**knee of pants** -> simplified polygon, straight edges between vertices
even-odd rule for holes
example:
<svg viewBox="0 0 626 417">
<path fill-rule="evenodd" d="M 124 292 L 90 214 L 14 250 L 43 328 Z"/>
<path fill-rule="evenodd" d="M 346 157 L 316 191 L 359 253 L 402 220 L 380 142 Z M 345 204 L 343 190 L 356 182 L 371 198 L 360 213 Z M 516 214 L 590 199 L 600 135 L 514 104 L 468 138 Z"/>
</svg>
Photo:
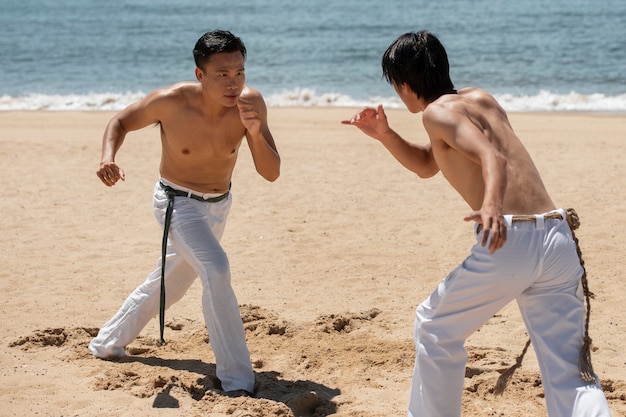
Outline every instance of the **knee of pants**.
<svg viewBox="0 0 626 417">
<path fill-rule="evenodd" d="M 432 333 L 429 329 L 430 320 L 426 318 L 420 309 L 424 306 L 420 305 L 417 309 L 415 318 L 414 327 L 414 337 L 416 344 L 427 344 L 434 343 L 434 338 Z"/>
<path fill-rule="evenodd" d="M 209 258 L 204 260 L 200 258 L 201 265 L 207 276 L 209 280 L 225 280 L 230 281 L 230 267 L 228 257 L 224 251 L 214 251 Z"/>
<path fill-rule="evenodd" d="M 415 321 L 414 334 L 415 341 L 422 345 L 439 346 L 462 346 L 468 336 L 466 326 L 457 319 L 450 320 L 443 316 L 437 317 L 430 317 L 423 309 L 423 304 L 417 308 Z"/>
</svg>

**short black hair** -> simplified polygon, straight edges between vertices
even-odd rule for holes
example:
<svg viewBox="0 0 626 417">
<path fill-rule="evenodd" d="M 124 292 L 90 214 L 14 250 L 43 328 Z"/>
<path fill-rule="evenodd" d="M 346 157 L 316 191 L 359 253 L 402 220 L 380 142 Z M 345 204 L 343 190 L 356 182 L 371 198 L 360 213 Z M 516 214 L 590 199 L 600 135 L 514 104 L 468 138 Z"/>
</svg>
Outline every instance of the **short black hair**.
<svg viewBox="0 0 626 417">
<path fill-rule="evenodd" d="M 437 37 L 426 30 L 406 33 L 396 39 L 383 54 L 382 63 L 383 77 L 391 84 L 396 85 L 407 84 L 418 96 L 428 102 L 431 102 L 444 94 L 455 90 L 449 74 L 449 63 L 445 49 Z"/>
<path fill-rule="evenodd" d="M 207 32 L 199 38 L 193 50 L 194 60 L 197 67 L 203 70 L 212 55 L 217 53 L 226 52 L 226 53 L 240 51 L 245 61 L 246 57 L 246 48 L 242 40 L 228 31 L 222 30 L 215 30 Z"/>
</svg>

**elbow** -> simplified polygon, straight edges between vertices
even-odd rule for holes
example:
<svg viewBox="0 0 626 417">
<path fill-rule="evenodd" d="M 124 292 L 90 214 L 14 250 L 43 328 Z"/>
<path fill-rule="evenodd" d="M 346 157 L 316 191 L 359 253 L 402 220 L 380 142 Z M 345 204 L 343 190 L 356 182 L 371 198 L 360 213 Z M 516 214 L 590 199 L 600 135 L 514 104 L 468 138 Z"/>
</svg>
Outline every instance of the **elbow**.
<svg viewBox="0 0 626 417">
<path fill-rule="evenodd" d="M 439 172 L 439 168 L 437 164 L 431 164 L 424 166 L 420 166 L 419 168 L 414 171 L 417 175 L 418 177 L 422 179 L 426 179 L 430 178 L 434 176 Z"/>
<path fill-rule="evenodd" d="M 267 169 L 262 172 L 258 171 L 261 176 L 265 179 L 270 182 L 274 182 L 279 178 L 280 174 L 280 164 L 276 165 L 278 166 L 271 168 L 273 169 Z"/>
<path fill-rule="evenodd" d="M 416 173 L 419 178 L 422 179 L 427 179 L 432 177 L 437 173 L 425 173 L 419 172 L 421 173 Z"/>
<path fill-rule="evenodd" d="M 267 175 L 266 174 L 265 179 L 270 182 L 274 182 L 279 178 L 280 174 L 281 173 L 277 170 L 276 172 L 271 174 L 272 175 Z"/>
<path fill-rule="evenodd" d="M 125 136 L 128 132 L 121 119 L 118 114 L 110 120 L 106 129 L 107 131 L 111 131 L 114 132 L 118 135 L 120 135 Z"/>
</svg>

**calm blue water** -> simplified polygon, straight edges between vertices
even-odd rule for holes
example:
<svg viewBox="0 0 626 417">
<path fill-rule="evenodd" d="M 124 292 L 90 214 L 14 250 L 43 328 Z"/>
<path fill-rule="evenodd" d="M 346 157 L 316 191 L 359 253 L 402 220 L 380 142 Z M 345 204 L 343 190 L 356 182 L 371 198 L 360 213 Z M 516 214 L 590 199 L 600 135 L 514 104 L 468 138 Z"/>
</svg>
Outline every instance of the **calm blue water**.
<svg viewBox="0 0 626 417">
<path fill-rule="evenodd" d="M 457 88 L 472 84 L 492 91 L 509 110 L 559 110 L 626 111 L 626 0 L 426 0 L 317 0 L 305 1 L 289 0 L 203 1 L 191 0 L 2 0 L 0 7 L 0 109 L 118 109 L 155 88 L 195 77 L 191 51 L 197 39 L 207 30 L 219 28 L 230 30 L 242 38 L 248 47 L 247 83 L 263 92 L 270 105 L 358 105 L 378 101 L 400 106 L 392 88 L 381 79 L 380 58 L 387 46 L 401 33 L 425 28 L 438 35 L 448 50 L 453 80 Z"/>
</svg>

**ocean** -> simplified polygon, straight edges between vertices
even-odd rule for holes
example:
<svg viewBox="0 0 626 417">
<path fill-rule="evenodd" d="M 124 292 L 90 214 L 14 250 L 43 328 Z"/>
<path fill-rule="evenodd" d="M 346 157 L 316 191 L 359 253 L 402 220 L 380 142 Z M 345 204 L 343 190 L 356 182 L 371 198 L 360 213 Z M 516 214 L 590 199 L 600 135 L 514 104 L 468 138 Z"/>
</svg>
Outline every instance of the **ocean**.
<svg viewBox="0 0 626 417">
<path fill-rule="evenodd" d="M 119 110 L 154 89 L 182 80 L 194 80 L 193 45 L 205 31 L 226 28 L 242 38 L 249 52 L 246 66 L 247 84 L 261 91 L 270 106 L 358 106 L 382 103 L 391 107 L 402 107 L 393 90 L 381 77 L 380 58 L 387 46 L 402 33 L 426 28 L 437 35 L 447 49 L 455 87 L 476 86 L 490 90 L 508 111 L 580 111 L 626 113 L 626 1 L 622 0 L 384 0 L 244 0 L 217 1 L 177 0 L 1 0 L 0 11 L 0 110 Z"/>
</svg>

